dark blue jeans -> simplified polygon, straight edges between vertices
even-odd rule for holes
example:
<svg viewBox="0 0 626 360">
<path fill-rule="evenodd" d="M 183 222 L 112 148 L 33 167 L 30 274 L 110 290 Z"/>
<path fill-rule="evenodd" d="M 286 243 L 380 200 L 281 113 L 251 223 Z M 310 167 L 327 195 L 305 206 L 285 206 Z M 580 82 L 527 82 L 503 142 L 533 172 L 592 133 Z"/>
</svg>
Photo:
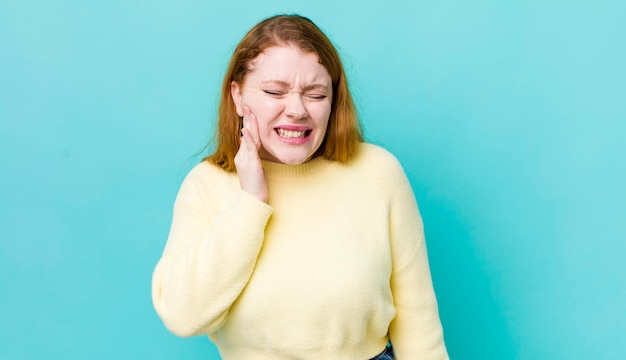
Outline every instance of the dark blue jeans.
<svg viewBox="0 0 626 360">
<path fill-rule="evenodd" d="M 394 360 L 394 353 L 393 348 L 391 344 L 389 344 L 383 352 L 372 358 L 369 360 Z"/>
</svg>

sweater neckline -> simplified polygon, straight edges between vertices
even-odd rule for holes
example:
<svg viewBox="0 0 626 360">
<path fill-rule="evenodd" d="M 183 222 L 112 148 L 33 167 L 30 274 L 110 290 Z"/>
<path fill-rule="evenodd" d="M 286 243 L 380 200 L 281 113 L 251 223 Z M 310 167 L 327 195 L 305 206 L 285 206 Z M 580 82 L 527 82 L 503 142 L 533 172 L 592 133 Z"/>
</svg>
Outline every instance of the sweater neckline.
<svg viewBox="0 0 626 360">
<path fill-rule="evenodd" d="M 304 163 L 296 165 L 291 165 L 273 162 L 265 160 L 261 160 L 266 176 L 273 179 L 296 179 L 309 176 L 318 173 L 326 168 L 330 165 L 331 162 L 319 156 Z"/>
</svg>

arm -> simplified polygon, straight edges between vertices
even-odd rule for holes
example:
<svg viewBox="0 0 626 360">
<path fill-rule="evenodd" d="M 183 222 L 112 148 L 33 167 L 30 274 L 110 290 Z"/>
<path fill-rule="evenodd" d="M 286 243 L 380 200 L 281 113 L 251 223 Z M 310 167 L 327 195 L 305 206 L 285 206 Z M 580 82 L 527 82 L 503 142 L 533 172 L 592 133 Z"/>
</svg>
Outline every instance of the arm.
<svg viewBox="0 0 626 360">
<path fill-rule="evenodd" d="M 421 217 L 410 185 L 401 167 L 397 164 L 390 208 L 390 234 L 392 245 L 393 267 L 391 279 L 391 287 L 397 313 L 395 318 L 390 325 L 389 334 L 397 358 L 401 360 L 408 359 L 448 359 L 447 351 L 444 343 L 442 326 L 439 318 L 437 302 L 432 283 Z"/>
<path fill-rule="evenodd" d="M 261 145 L 256 117 L 245 107 L 240 147 L 235 157 L 237 173 L 241 189 L 232 203 L 219 209 L 217 213 L 209 212 L 208 204 L 221 197 L 219 193 L 227 189 L 213 189 L 213 196 L 202 196 L 201 189 L 216 179 L 202 178 L 196 172 L 192 172 L 183 183 L 175 204 L 172 225 L 164 253 L 153 274 L 152 295 L 155 308 L 167 327 L 174 333 L 181 336 L 190 336 L 210 333 L 218 329 L 224 322 L 231 306 L 241 293 L 252 275 L 264 238 L 265 227 L 273 209 L 266 204 L 269 195 L 267 183 L 258 152 Z"/>
<path fill-rule="evenodd" d="M 243 191 L 239 191 L 230 207 L 211 215 L 204 204 L 196 177 L 191 174 L 183 183 L 175 204 L 172 225 L 164 253 L 154 271 L 152 285 L 152 295 L 155 308 L 167 327 L 174 333 L 181 336 L 189 336 L 209 333 L 219 328 L 224 321 L 232 304 L 240 294 L 252 274 L 264 237 L 264 229 L 272 210 L 270 206 L 252 197 Z"/>
<path fill-rule="evenodd" d="M 264 229 L 273 208 L 240 190 L 230 206 L 212 215 L 203 202 L 204 198 L 197 183 L 200 179 L 192 172 L 183 183 L 176 201 L 170 234 L 164 252 L 153 273 L 152 294 L 155 309 L 166 325 L 172 332 L 180 336 L 191 336 L 213 332 L 223 323 L 233 302 L 237 299 L 252 274 L 264 237 Z"/>
</svg>

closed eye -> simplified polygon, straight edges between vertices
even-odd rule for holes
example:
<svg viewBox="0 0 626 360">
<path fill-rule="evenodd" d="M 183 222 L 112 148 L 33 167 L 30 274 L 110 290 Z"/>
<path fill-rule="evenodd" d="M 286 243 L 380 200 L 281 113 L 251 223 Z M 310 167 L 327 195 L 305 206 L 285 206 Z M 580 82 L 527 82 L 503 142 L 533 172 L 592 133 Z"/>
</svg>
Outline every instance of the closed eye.
<svg viewBox="0 0 626 360">
<path fill-rule="evenodd" d="M 283 93 L 279 91 L 271 90 L 263 90 L 263 92 L 269 95 L 275 96 L 279 96 L 283 95 Z"/>
<path fill-rule="evenodd" d="M 306 95 L 310 98 L 314 100 L 322 100 L 326 98 L 328 96 L 321 94 L 309 94 L 311 95 Z"/>
</svg>

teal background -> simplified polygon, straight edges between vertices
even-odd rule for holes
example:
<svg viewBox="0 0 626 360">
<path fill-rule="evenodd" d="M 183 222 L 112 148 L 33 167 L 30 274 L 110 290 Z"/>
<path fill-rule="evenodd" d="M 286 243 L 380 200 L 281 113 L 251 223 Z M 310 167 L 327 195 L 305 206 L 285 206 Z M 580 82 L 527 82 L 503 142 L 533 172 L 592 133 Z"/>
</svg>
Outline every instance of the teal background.
<svg viewBox="0 0 626 360">
<path fill-rule="evenodd" d="M 0 3 L 0 217 L 3 231 L 0 246 L 0 359 L 219 359 L 216 350 L 206 338 L 180 339 L 167 332 L 153 310 L 150 297 L 151 272 L 162 251 L 168 231 L 173 201 L 182 177 L 196 163 L 212 129 L 221 77 L 234 46 L 252 24 L 272 14 L 298 12 L 311 18 L 333 39 L 343 56 L 368 139 L 391 150 L 401 160 L 412 183 L 425 220 L 432 270 L 449 352 L 453 359 L 626 359 L 626 142 L 626 3 L 619 1 L 331 1 L 299 2 L 277 1 L 60 1 L 5 0 Z"/>
</svg>

